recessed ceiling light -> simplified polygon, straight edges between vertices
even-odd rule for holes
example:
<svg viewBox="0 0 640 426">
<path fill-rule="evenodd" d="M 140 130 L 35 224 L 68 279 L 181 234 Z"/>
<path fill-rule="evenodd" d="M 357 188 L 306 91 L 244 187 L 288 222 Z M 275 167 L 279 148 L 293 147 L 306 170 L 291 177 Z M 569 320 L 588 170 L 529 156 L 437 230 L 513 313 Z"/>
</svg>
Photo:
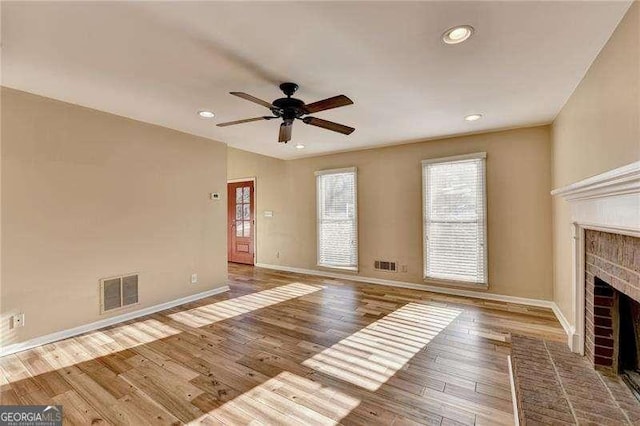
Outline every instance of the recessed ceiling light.
<svg viewBox="0 0 640 426">
<path fill-rule="evenodd" d="M 203 118 L 212 118 L 216 115 L 213 112 L 205 110 L 200 110 L 202 111 L 198 111 L 198 115 Z"/>
<path fill-rule="evenodd" d="M 469 25 L 464 25 L 460 26 L 457 26 L 449 29 L 443 33 L 442 40 L 447 44 L 456 44 L 464 42 L 472 36 L 474 32 L 474 28 Z"/>
<path fill-rule="evenodd" d="M 298 149 L 303 149 L 306 147 L 302 144 L 298 143 L 295 147 Z"/>
<path fill-rule="evenodd" d="M 466 116 L 463 118 L 467 121 L 476 121 L 482 118 L 484 116 L 481 114 L 471 114 Z"/>
</svg>

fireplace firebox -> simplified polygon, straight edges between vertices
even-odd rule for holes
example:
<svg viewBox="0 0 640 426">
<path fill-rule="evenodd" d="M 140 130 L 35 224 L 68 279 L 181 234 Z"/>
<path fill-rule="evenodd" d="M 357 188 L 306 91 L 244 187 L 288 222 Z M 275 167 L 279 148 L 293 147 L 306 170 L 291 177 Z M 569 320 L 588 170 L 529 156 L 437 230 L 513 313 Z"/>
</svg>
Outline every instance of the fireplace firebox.
<svg viewBox="0 0 640 426">
<path fill-rule="evenodd" d="M 640 332 L 640 304 L 622 293 L 618 294 L 618 367 L 617 372 L 631 389 L 638 400 L 640 400 L 640 370 L 638 362 L 640 359 Z"/>
</svg>

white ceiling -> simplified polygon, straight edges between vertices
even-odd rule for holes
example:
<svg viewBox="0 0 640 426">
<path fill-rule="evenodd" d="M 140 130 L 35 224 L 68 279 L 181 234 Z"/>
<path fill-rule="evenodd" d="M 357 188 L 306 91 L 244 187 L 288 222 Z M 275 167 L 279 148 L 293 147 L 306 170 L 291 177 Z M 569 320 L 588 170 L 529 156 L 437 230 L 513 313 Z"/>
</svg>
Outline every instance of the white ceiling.
<svg viewBox="0 0 640 426">
<path fill-rule="evenodd" d="M 166 2 L 40 2 L 2 2 L 2 84 L 8 86 L 222 141 L 239 148 L 281 158 L 289 158 L 496 129 L 548 123 L 555 117 L 630 5 L 630 1 L 482 2 Z M 354 100 L 354 105 L 315 114 L 319 117 L 356 127 L 354 134 L 346 136 L 296 122 L 292 142 L 285 146 L 277 144 L 278 123 L 269 120 L 218 129 L 214 123 L 264 115 L 270 111 L 227 93 L 240 90 L 269 101 L 282 96 L 277 86 L 281 81 L 294 81 L 302 86 L 296 96 L 308 103 L 341 93 Z M 453 47 L 441 43 L 441 32 L 457 24 L 470 24 L 478 30 L 472 39 Z M 217 114 L 213 120 L 200 119 L 195 113 L 200 109 L 210 109 Z M 478 112 L 486 118 L 469 124 L 462 116 Z M 305 150 L 295 150 L 297 141 L 306 144 Z"/>
</svg>

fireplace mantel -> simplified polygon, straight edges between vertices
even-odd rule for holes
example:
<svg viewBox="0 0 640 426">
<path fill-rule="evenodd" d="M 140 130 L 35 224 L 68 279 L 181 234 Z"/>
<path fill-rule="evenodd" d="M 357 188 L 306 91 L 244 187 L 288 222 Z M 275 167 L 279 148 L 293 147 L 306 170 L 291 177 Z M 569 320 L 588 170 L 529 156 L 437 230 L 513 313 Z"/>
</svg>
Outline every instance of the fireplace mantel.
<svg viewBox="0 0 640 426">
<path fill-rule="evenodd" d="M 572 351 L 584 354 L 584 330 L 585 326 L 584 305 L 584 281 L 585 273 L 584 230 L 589 229 L 640 237 L 640 161 L 635 162 L 551 191 L 551 195 L 561 197 L 569 203 L 571 215 L 571 225 L 573 229 L 573 271 L 572 284 L 573 326 L 569 328 L 568 344 Z"/>
</svg>

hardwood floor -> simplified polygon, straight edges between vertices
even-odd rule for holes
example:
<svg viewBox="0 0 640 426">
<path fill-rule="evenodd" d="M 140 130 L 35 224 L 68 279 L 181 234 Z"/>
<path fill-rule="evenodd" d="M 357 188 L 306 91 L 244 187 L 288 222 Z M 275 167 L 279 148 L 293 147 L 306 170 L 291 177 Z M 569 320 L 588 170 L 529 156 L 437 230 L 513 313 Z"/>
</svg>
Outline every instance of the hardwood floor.
<svg viewBox="0 0 640 426">
<path fill-rule="evenodd" d="M 164 424 L 175 423 L 230 424 L 313 424 L 474 425 L 514 424 L 507 362 L 511 333 L 543 337 L 549 340 L 565 340 L 564 332 L 550 310 L 496 302 L 482 301 L 418 291 L 287 273 L 229 264 L 229 292 L 84 335 L 39 347 L 0 359 L 1 404 L 61 404 L 67 424 Z"/>
</svg>

